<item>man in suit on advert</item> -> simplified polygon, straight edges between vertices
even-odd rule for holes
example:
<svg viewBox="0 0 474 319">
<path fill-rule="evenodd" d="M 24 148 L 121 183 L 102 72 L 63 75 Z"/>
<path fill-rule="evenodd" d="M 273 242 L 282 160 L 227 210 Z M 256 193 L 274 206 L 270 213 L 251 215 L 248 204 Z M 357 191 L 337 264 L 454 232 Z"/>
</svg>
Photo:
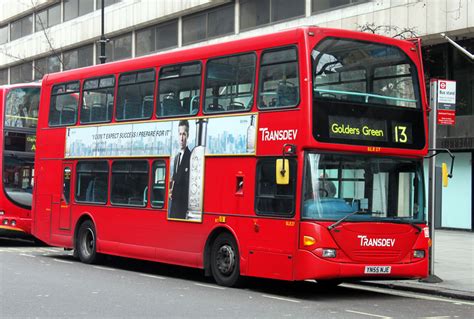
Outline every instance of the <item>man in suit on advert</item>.
<svg viewBox="0 0 474 319">
<path fill-rule="evenodd" d="M 191 153 L 187 145 L 187 140 L 189 136 L 189 122 L 186 120 L 181 120 L 178 125 L 178 138 L 180 150 L 176 155 L 174 161 L 173 175 L 172 175 L 170 195 L 171 197 L 171 205 L 169 211 L 169 218 L 186 219 L 188 207 L 189 173 L 190 167 L 190 155 Z"/>
</svg>

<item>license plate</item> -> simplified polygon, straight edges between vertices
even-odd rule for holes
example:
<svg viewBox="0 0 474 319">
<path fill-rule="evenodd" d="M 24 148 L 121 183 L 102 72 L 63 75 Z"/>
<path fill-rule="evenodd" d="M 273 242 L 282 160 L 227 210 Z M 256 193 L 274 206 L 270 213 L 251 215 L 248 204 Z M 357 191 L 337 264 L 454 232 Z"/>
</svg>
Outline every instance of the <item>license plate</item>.
<svg viewBox="0 0 474 319">
<path fill-rule="evenodd" d="M 364 273 L 367 274 L 390 274 L 391 272 L 391 266 L 365 266 L 365 270 Z"/>
</svg>

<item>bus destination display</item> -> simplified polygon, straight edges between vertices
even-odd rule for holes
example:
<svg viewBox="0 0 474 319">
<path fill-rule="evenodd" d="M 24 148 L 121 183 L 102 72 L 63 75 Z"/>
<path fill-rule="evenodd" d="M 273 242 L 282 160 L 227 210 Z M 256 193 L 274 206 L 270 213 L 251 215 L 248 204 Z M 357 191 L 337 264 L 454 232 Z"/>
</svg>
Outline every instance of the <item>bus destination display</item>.
<svg viewBox="0 0 474 319">
<path fill-rule="evenodd" d="M 394 143 L 401 144 L 413 144 L 412 131 L 412 127 L 410 123 L 405 123 L 374 119 L 372 118 L 359 118 L 340 116 L 333 116 L 329 115 L 329 137 L 331 138 L 357 140 L 380 142 L 388 142 L 389 140 Z"/>
</svg>

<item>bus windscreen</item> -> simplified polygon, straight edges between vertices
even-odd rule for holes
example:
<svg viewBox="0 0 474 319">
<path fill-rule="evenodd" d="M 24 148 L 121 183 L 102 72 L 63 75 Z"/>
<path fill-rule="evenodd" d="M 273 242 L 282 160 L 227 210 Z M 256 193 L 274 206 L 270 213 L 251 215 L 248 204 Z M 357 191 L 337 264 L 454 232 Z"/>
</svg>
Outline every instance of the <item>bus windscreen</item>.
<svg viewBox="0 0 474 319">
<path fill-rule="evenodd" d="M 423 221 L 425 217 L 424 182 L 421 162 L 417 160 L 359 155 L 326 154 L 322 153 L 307 153 L 305 164 L 303 209 L 302 214 L 303 219 L 336 220 L 350 215 L 347 220 L 355 221 L 406 222 L 410 223 Z"/>
</svg>

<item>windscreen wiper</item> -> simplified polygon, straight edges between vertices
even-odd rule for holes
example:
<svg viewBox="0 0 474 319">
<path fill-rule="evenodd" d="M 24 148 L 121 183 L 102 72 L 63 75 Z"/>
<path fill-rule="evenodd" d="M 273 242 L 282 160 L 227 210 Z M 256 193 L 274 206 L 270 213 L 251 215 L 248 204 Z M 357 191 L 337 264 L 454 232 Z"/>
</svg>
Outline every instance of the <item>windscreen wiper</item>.
<svg viewBox="0 0 474 319">
<path fill-rule="evenodd" d="M 356 214 L 366 214 L 370 212 L 364 211 L 357 211 L 359 210 L 352 212 L 346 215 L 331 225 L 327 227 L 328 229 L 329 230 L 330 230 L 336 227 L 342 222 L 348 218 Z"/>
<path fill-rule="evenodd" d="M 402 222 L 408 224 L 415 228 L 418 232 L 416 233 L 420 233 L 422 230 L 422 228 L 417 225 L 413 222 L 409 221 L 406 222 Z M 392 217 L 392 221 L 399 221 L 401 222 L 406 218 L 408 217 L 403 218 L 405 217 Z"/>
</svg>

